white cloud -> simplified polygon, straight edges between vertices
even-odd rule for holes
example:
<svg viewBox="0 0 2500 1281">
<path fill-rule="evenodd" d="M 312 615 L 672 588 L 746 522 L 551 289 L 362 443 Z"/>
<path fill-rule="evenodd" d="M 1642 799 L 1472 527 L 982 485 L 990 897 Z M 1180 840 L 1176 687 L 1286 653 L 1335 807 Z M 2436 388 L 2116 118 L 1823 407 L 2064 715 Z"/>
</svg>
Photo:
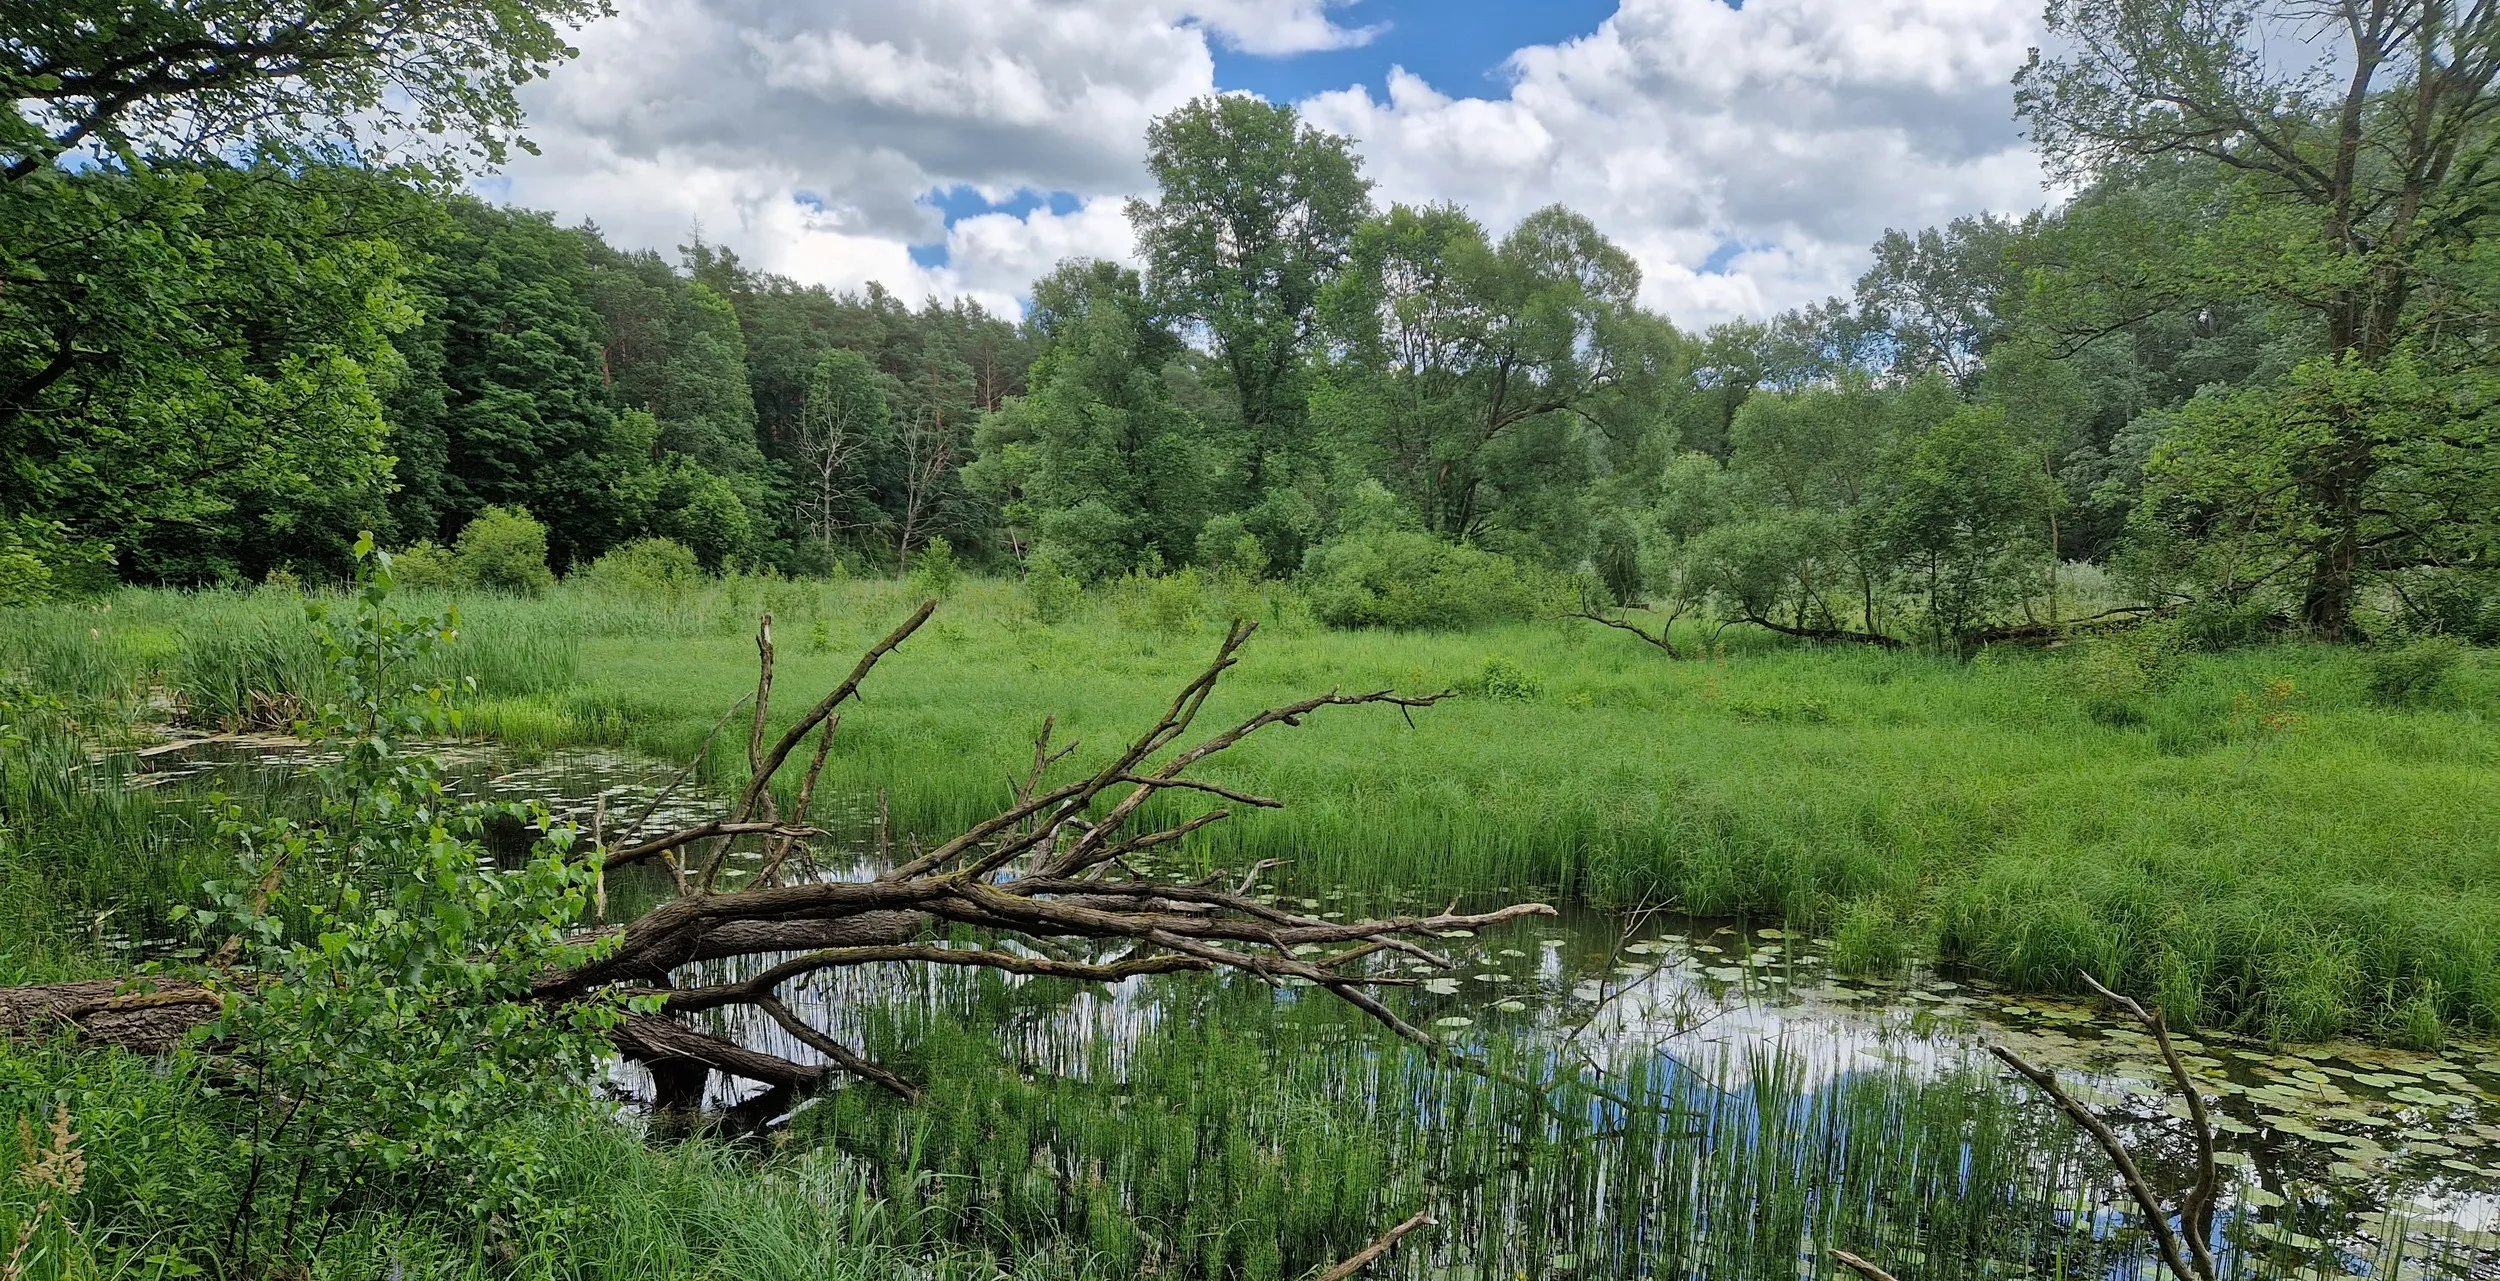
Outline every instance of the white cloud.
<svg viewBox="0 0 2500 1281">
<path fill-rule="evenodd" d="M 530 93 L 532 133 L 545 153 L 510 166 L 507 193 L 514 202 L 596 220 L 619 242 L 668 249 L 695 225 L 760 267 L 847 288 L 877 279 L 906 296 L 967 291 L 1000 305 L 1065 254 L 1128 255 L 1120 198 L 1147 185 L 1141 140 L 1149 119 L 1215 86 L 1211 42 L 1253 53 L 1286 53 L 1361 44 L 1379 33 L 1336 22 L 1336 0 L 635 0 L 579 36 L 584 56 Z M 1644 263 L 1646 299 L 1689 327 L 1846 293 L 1880 230 L 2039 202 L 2039 168 L 2011 122 L 2008 77 L 2036 36 L 2036 0 L 1746 0 L 1630 0 L 1586 38 L 1517 52 L 1501 97 L 1455 97 L 1398 70 L 1381 98 L 1358 86 L 1303 103 L 1314 122 L 1355 136 L 1383 199 L 1458 201 L 1496 228 L 1557 200 L 1586 212 Z M 927 193 L 959 184 L 1001 201 L 1020 189 L 1077 193 L 1074 213 L 982 214 L 947 228 Z M 950 262 L 933 270 L 912 262 L 907 246 L 945 242 Z"/>
<path fill-rule="evenodd" d="M 2042 200 L 2039 165 L 2012 122 L 2008 78 L 2037 36 L 2035 0 L 1750 0 L 1737 10 L 1715 0 L 1630 0 L 1592 36 L 1515 54 L 1511 90 L 1500 100 L 1450 98 L 1404 72 L 1393 74 L 1385 101 L 1360 88 L 1321 95 L 1304 106 L 1316 123 L 1356 136 L 1384 200 L 1458 200 L 1496 228 L 1556 200 L 1581 210 L 1643 260 L 1646 300 L 1689 327 L 1848 293 L 1871 241 L 1887 226 L 1919 226 L 1982 209 L 2026 209 Z M 1727 245 L 1746 247 L 1711 274 L 1697 270 Z"/>
</svg>

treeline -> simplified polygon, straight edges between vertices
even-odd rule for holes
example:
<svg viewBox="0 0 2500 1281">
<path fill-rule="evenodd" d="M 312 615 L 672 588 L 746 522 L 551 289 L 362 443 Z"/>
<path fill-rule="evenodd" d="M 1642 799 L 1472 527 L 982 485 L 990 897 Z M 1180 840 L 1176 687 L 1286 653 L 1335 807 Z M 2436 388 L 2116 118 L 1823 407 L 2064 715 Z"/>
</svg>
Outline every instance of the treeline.
<svg viewBox="0 0 2500 1281">
<path fill-rule="evenodd" d="M 1351 144 L 1252 97 L 1206 98 L 1155 122 L 1147 142 L 1157 195 L 1129 205 L 1142 267 L 1071 260 L 1036 282 L 1020 322 L 957 303 L 838 293 L 750 270 L 718 245 L 627 253 L 582 229 L 335 162 L 44 165 L 11 179 L 0 201 L 9 288 L 0 289 L 0 514 L 0 577 L 204 583 L 336 570 L 354 529 L 445 545 L 485 512 L 535 516 L 558 571 L 655 535 L 689 547 L 706 567 L 899 572 L 937 539 L 976 567 L 1081 582 L 1187 565 L 1308 579 L 1333 621 L 1428 626 L 1551 606 L 1550 582 L 1576 576 L 1586 611 L 1642 606 L 1824 639 L 1933 644 L 2052 628 L 2082 615 L 2193 610 L 2227 628 L 2345 637 L 2393 627 L 2500 639 L 2500 476 L 2489 451 L 2500 277 L 2484 247 L 2500 200 L 2489 60 L 2438 47 L 2385 58 L 2338 109 L 2195 79 L 2189 55 L 2235 38 L 2118 14 L 2060 19 L 2080 54 L 2023 72 L 2020 110 L 2081 194 L 2056 210 L 1885 234 L 1851 297 L 1690 335 L 1639 304 L 1639 267 L 1582 215 L 1549 207 L 1497 236 L 1456 206 L 1376 206 Z"/>
</svg>

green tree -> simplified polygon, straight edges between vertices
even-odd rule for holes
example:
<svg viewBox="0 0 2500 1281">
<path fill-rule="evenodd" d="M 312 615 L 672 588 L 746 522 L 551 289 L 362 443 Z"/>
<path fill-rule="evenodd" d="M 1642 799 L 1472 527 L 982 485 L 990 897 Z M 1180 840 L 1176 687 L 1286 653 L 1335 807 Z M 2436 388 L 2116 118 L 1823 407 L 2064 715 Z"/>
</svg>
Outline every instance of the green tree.
<svg viewBox="0 0 2500 1281">
<path fill-rule="evenodd" d="M 1361 177 L 1351 140 L 1306 126 L 1294 109 L 1243 95 L 1200 98 L 1154 121 L 1147 132 L 1148 164 L 1160 188 L 1157 201 L 1131 200 L 1128 211 L 1158 307 L 1172 318 L 1205 327 L 1239 401 L 1239 486 L 1253 503 L 1274 470 L 1287 469 L 1305 451 L 1305 358 L 1314 343 L 1320 292 L 1347 261 L 1356 231 L 1370 212 L 1368 181 Z"/>
<path fill-rule="evenodd" d="M 132 6 L 84 0 L 0 0 L 0 85 L 13 110 L 0 119 L 0 153 L 8 182 L 23 182 L 76 150 L 214 161 L 269 145 L 294 145 L 309 139 L 341 141 L 370 162 L 401 146 L 419 160 L 500 162 L 518 135 L 522 117 L 515 90 L 572 55 L 562 31 L 610 11 L 601 0 L 366 0 L 348 4 L 214 0 Z"/>
<path fill-rule="evenodd" d="M 2441 552 L 2408 517 L 2413 492 L 2477 493 L 2491 453 L 2479 406 L 2489 402 L 2490 274 L 2474 250 L 2492 226 L 2500 185 L 2493 149 L 2500 112 L 2500 7 L 2457 0 L 2394 0 L 2342 6 L 2332 18 L 2282 0 L 2128 0 L 2113 4 L 2051 4 L 2048 16 L 2060 53 L 2036 53 L 2017 78 L 2017 106 L 2062 177 L 2099 178 L 2153 160 L 2199 156 L 2227 174 L 2220 217 L 2112 246 L 2153 295 L 2189 305 L 2213 295 L 2255 300 L 2291 313 L 2310 349 L 2300 372 L 2278 386 L 2172 420 L 2190 438 L 2158 453 L 2162 500 L 2151 515 L 2176 530 L 2261 523 L 2276 531 L 2270 547 L 2246 547 L 2274 562 L 2262 577 L 2298 575 L 2299 617 L 2317 637 L 2346 638 L 2363 577 L 2436 558 Z M 2312 62 L 2285 67 L 2273 34 L 2288 29 L 2314 33 Z"/>
<path fill-rule="evenodd" d="M 1108 262 L 1071 261 L 1035 285 L 1035 323 L 1046 335 L 1044 353 L 1031 370 L 1031 392 L 1008 400 L 981 424 L 975 441 L 981 457 L 967 472 L 966 480 L 1001 506 L 1010 521 L 1032 529 L 1062 570 L 1086 579 L 1129 569 L 1152 549 L 1171 562 L 1187 558 L 1208 515 L 1209 445 L 1202 422 L 1173 403 L 1162 376 L 1163 366 L 1180 354 L 1180 342 L 1152 313 L 1135 272 Z"/>
<path fill-rule="evenodd" d="M 1943 228 L 1928 228 L 1912 234 L 1889 228 L 1873 247 L 1875 262 L 1856 284 L 1858 313 L 1879 325 L 1890 340 L 1892 372 L 1905 378 L 1932 371 L 1941 372 L 1966 391 L 1978 380 L 1986 354 L 2002 336 L 2007 312 L 2021 290 L 2020 269 L 2008 253 L 2022 229 L 2009 219 L 1984 214 L 1954 219 Z"/>
<path fill-rule="evenodd" d="M 1604 437 L 1596 435 L 1607 399 L 1638 387 L 1677 343 L 1671 329 L 1638 311 L 1638 265 L 1583 217 L 1556 206 L 1530 215 L 1497 246 L 1459 209 L 1397 207 L 1362 229 L 1353 252 L 1354 266 L 1330 292 L 1328 311 L 1347 353 L 1319 400 L 1318 419 L 1422 513 L 1427 531 L 1453 539 L 1509 538 L 1553 559 L 1570 561 L 1586 549 L 1588 519 L 1579 502 Z M 1653 426 L 1657 417 L 1644 403 L 1634 426 Z"/>
<path fill-rule="evenodd" d="M 651 425 L 620 421 L 601 369 L 602 320 L 589 300 L 591 244 L 582 232 L 560 229 L 544 214 L 499 209 L 465 197 L 452 202 L 441 233 L 419 241 L 426 258 L 409 283 L 425 321 L 396 340 L 409 369 L 388 397 L 399 484 L 392 510 L 403 535 L 444 539 L 489 506 L 509 505 L 554 514 L 548 535 L 559 563 L 578 563 L 641 531 L 654 487 Z"/>
<path fill-rule="evenodd" d="M 427 211 L 413 194 L 354 169 L 180 166 L 42 170 L 0 188 L 0 458 L 0 516 L 60 524 L 71 543 L 117 550 L 125 575 L 174 583 L 254 578 L 289 560 L 342 561 L 346 531 L 378 518 L 390 471 L 380 394 L 399 369 L 389 337 L 417 319 L 399 282 L 404 260 L 394 234 Z"/>
</svg>

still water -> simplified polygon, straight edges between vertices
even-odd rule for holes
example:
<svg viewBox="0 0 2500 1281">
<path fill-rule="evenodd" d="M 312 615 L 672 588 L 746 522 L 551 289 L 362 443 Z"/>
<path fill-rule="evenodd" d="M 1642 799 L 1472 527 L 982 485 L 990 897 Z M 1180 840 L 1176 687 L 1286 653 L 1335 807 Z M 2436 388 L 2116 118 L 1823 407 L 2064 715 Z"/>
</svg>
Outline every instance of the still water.
<svg viewBox="0 0 2500 1281">
<path fill-rule="evenodd" d="M 1286 1172 L 1336 1169 L 1357 1148 L 1378 1156 L 1375 1199 L 1434 1211 L 1442 1229 L 1399 1253 L 1386 1274 L 1436 1278 L 1830 1275 L 1825 1247 L 1852 1249 L 1912 1277 L 2152 1275 L 2156 1269 L 2100 1156 L 1984 1052 L 1998 1043 L 2055 1069 L 2126 1136 L 2158 1188 L 2185 1186 L 2187 1131 L 2150 1037 L 2084 1003 L 2007 993 L 1949 969 L 1921 967 L 1880 979 L 1836 974 L 1824 941 L 1753 922 L 1566 907 L 1562 915 L 1428 940 L 1450 968 L 1383 953 L 1373 973 L 1416 981 L 1387 991 L 1390 1006 L 1457 1052 L 1437 1063 L 1332 999 L 1239 976 L 1163 975 L 1096 989 L 941 966 L 827 972 L 792 984 L 784 1000 L 837 1038 L 910 1056 L 914 1042 L 979 1027 L 1006 1085 L 967 1076 L 928 1084 L 1012 1131 L 1022 1165 L 1008 1175 L 850 1088 L 776 1119 L 790 1133 L 850 1150 L 949 1235 L 993 1233 L 1028 1201 L 1061 1213 L 1107 1199 L 1146 1258 L 1217 1257 L 1153 1235 L 1192 1214 L 1160 1203 L 1123 1145 L 1149 1145 L 1173 1114 L 1259 1150 Z M 2215 1106 L 2226 1185 L 2218 1251 L 2234 1275 L 2500 1276 L 2500 1050 L 2480 1045 L 2424 1055 L 2344 1043 L 2283 1048 L 2189 1037 L 2176 1040 Z M 457 746 L 444 751 L 453 790 L 482 799 L 535 801 L 586 829 L 660 831 L 713 816 L 719 801 L 670 764 L 613 752 L 511 753 Z M 285 789 L 318 754 L 287 739 L 225 739 L 155 748 L 128 763 L 134 782 L 203 793 Z M 1447 900 L 1423 889 L 1381 894 L 1285 881 L 1279 905 L 1332 920 L 1430 912 Z M 719 1031 L 803 1063 L 817 1056 L 767 1020 L 724 1012 Z M 623 916 L 666 890 L 652 877 L 618 877 L 608 904 Z M 818 821 L 859 828 L 871 806 L 856 801 Z M 1312 1133 L 1335 1134 L 1334 1149 L 1293 1157 Z M 611 1085 L 630 1100 L 645 1082 L 621 1067 Z M 715 1080 L 713 1103 L 740 1102 L 735 1086 Z M 1251 1220 L 1207 1231 L 1259 1234 Z M 687 981 L 738 977 L 718 966 Z"/>
</svg>

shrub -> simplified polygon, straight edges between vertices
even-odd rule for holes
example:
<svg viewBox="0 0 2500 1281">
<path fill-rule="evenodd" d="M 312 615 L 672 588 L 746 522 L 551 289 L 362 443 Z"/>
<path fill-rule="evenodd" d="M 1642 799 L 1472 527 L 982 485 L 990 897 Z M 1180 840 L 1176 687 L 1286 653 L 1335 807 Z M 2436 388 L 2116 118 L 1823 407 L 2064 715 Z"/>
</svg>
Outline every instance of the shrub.
<svg viewBox="0 0 2500 1281">
<path fill-rule="evenodd" d="M 1303 571 L 1313 610 L 1322 621 L 1334 627 L 1463 628 L 1488 622 L 1532 618 L 1554 589 L 1508 557 L 1445 542 L 1422 533 L 1376 529 L 1339 538 L 1312 550 Z"/>
<path fill-rule="evenodd" d="M 2467 656 L 2465 644 L 2451 637 L 2437 636 L 2420 639 L 2393 649 L 2367 651 L 2363 660 L 2370 695 L 2376 701 L 2391 706 L 2410 706 L 2433 702 Z"/>
<path fill-rule="evenodd" d="M 490 506 L 463 528 L 457 540 L 455 553 L 462 577 L 476 586 L 534 595 L 553 584 L 554 578 L 547 565 L 547 528 L 521 508 Z"/>
<path fill-rule="evenodd" d="M 684 545 L 666 537 L 647 537 L 629 542 L 604 553 L 574 576 L 597 588 L 639 594 L 672 594 L 685 590 L 699 579 L 702 572 L 695 553 Z"/>
<path fill-rule="evenodd" d="M 2500 645 L 2500 571 L 2416 570 L 2398 589 L 2403 624 L 2412 630 L 2456 636 L 2479 645 Z"/>
<path fill-rule="evenodd" d="M 1130 521 L 1099 499 L 1045 514 L 1040 521 L 1037 558 L 1079 581 L 1091 583 L 1111 576 L 1129 566 L 1131 555 L 1127 541 Z"/>
<path fill-rule="evenodd" d="M 1533 701 L 1544 692 L 1545 681 L 1542 675 L 1524 668 L 1515 660 L 1505 655 L 1495 654 L 1487 657 L 1476 675 L 1465 684 L 1464 691 L 1490 700 L 1521 702 Z"/>
<path fill-rule="evenodd" d="M 395 582 L 404 590 L 444 590 L 463 585 L 465 581 L 461 566 L 450 550 L 428 540 L 413 544 L 393 557 L 392 569 Z"/>
<path fill-rule="evenodd" d="M 1266 547 L 1248 527 L 1247 522 L 1239 515 L 1228 514 L 1209 519 L 1197 540 L 1197 553 L 1200 563 L 1212 570 L 1233 573 L 1253 579 L 1265 576 L 1270 563 Z"/>
<path fill-rule="evenodd" d="M 961 566 L 948 540 L 941 536 L 931 539 L 914 560 L 909 579 L 917 592 L 942 599 L 950 595 L 962 576 Z"/>
<path fill-rule="evenodd" d="M 2092 641 L 2076 668 L 2084 710 L 2091 719 L 2111 726 L 2130 727 L 2146 723 L 2145 701 L 2165 689 L 2183 671 L 2192 647 L 2178 625 L 2164 620 Z"/>
<path fill-rule="evenodd" d="M 1130 573 L 1116 585 L 1117 610 L 1122 627 L 1170 636 L 1184 634 L 1197 628 L 1203 622 L 1206 602 L 1204 582 L 1194 568 L 1167 575 Z"/>
<path fill-rule="evenodd" d="M 1073 615 L 1085 598 L 1083 584 L 1050 562 L 1037 561 L 1024 580 L 1026 601 L 1036 619 L 1046 625 L 1054 625 Z"/>
</svg>

